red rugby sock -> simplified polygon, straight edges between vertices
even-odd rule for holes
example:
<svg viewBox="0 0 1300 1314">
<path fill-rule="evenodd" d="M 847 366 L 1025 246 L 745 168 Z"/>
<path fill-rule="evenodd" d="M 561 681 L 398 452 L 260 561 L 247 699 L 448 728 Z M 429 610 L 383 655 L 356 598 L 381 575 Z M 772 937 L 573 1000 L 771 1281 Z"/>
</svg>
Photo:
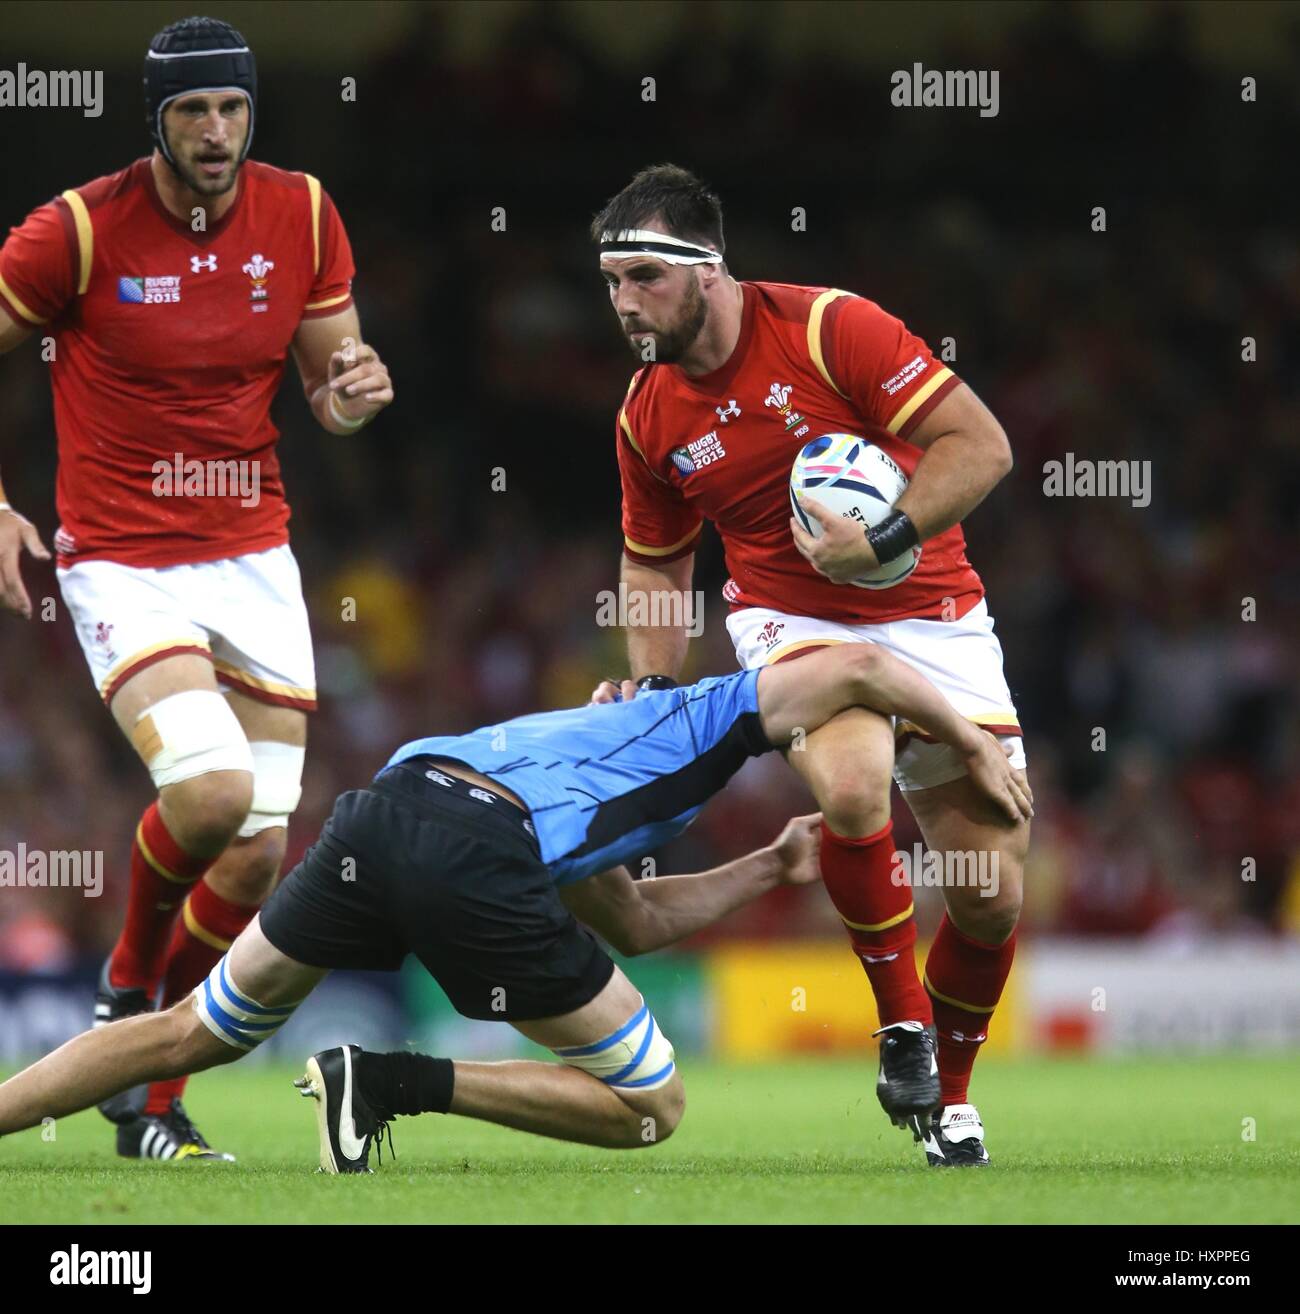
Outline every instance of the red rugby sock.
<svg viewBox="0 0 1300 1314">
<path fill-rule="evenodd" d="M 233 904 L 215 893 L 205 880 L 194 887 L 185 903 L 183 915 L 174 928 L 163 975 L 163 993 L 160 1008 L 168 1008 L 184 998 L 204 979 L 257 912 L 257 907 Z M 145 1108 L 147 1114 L 165 1113 L 172 1100 L 182 1094 L 188 1080 L 185 1076 L 151 1084 Z"/>
<path fill-rule="evenodd" d="M 109 981 L 117 988 L 144 988 L 152 997 L 161 978 L 168 940 L 168 933 L 189 890 L 215 862 L 215 858 L 197 858 L 184 851 L 166 828 L 156 799 L 144 812 L 133 839 L 130 862 L 131 880 L 124 926 L 110 958 Z"/>
<path fill-rule="evenodd" d="M 975 940 L 958 930 L 945 914 L 930 950 L 925 969 L 925 986 L 932 998 L 937 1034 L 942 1104 L 947 1105 L 967 1103 L 971 1071 L 981 1045 L 987 1037 L 987 1029 L 1010 972 L 1015 950 L 1015 934 L 997 946 Z"/>
<path fill-rule="evenodd" d="M 820 863 L 826 890 L 844 922 L 852 944 L 863 965 L 875 998 L 881 1027 L 912 1019 L 928 1024 L 932 1019 L 931 1003 L 917 976 L 914 952 L 917 935 L 910 885 L 894 883 L 894 852 L 891 821 L 875 834 L 861 838 L 842 837 L 823 824 Z"/>
</svg>

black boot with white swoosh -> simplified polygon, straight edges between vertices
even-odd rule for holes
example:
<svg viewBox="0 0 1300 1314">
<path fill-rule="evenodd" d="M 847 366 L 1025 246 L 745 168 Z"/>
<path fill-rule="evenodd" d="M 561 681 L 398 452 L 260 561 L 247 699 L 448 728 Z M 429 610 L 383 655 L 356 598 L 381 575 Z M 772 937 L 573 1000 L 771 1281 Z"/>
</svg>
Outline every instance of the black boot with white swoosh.
<svg viewBox="0 0 1300 1314">
<path fill-rule="evenodd" d="M 316 1099 L 321 1170 L 329 1174 L 371 1172 L 367 1158 L 372 1144 L 388 1129 L 388 1120 L 372 1108 L 361 1093 L 356 1078 L 356 1064 L 362 1053 L 360 1046 L 348 1045 L 319 1052 L 307 1061 L 305 1075 L 294 1083 L 302 1096 Z"/>
</svg>

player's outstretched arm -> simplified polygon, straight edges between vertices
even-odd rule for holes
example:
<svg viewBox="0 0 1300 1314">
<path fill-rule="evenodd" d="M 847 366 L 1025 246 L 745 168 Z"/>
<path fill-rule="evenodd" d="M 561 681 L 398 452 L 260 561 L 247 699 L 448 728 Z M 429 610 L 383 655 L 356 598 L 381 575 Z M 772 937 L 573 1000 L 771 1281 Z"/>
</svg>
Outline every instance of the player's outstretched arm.
<svg viewBox="0 0 1300 1314">
<path fill-rule="evenodd" d="M 302 320 L 291 345 L 309 405 L 319 424 L 333 434 L 354 433 L 394 400 L 394 392 L 388 372 L 374 348 L 362 341 L 359 317 L 354 305 L 336 315 Z"/>
<path fill-rule="evenodd" d="M 839 644 L 803 658 L 762 668 L 757 687 L 760 718 L 769 741 L 778 746 L 794 744 L 846 708 L 858 706 L 909 721 L 960 752 L 977 787 L 1014 822 L 1032 817 L 1032 795 L 1027 785 L 1016 777 L 1000 744 L 992 735 L 960 716 L 938 689 L 916 671 L 874 643 Z"/>
<path fill-rule="evenodd" d="M 693 578 L 694 552 L 660 567 L 652 567 L 623 555 L 620 572 L 620 584 L 627 602 L 629 618 L 639 615 L 660 619 L 689 618 L 692 614 L 689 593 Z M 632 678 L 618 683 L 607 678 L 594 690 L 590 702 L 610 703 L 621 690 L 623 701 L 631 701 L 637 694 L 635 681 L 647 675 L 663 675 L 676 679 L 684 663 L 690 639 L 687 623 L 662 625 L 628 624 L 628 657 Z"/>
<path fill-rule="evenodd" d="M 781 884 L 808 884 L 819 879 L 820 814 L 793 818 L 773 843 L 710 871 L 634 881 L 626 867 L 619 867 L 561 888 L 561 898 L 577 918 L 599 934 L 621 954 L 643 954 L 685 938 Z"/>
</svg>

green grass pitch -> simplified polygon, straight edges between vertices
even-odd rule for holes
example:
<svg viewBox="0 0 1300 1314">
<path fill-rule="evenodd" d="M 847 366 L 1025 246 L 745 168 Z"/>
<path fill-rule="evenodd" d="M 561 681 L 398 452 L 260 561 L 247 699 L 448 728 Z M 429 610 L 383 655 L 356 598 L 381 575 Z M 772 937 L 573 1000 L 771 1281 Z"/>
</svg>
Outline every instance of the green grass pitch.
<svg viewBox="0 0 1300 1314">
<path fill-rule="evenodd" d="M 463 1119 L 430 1115 L 393 1124 L 399 1158 L 366 1178 L 328 1178 L 317 1173 L 313 1108 L 290 1087 L 294 1072 L 283 1068 L 224 1068 L 194 1079 L 186 1103 L 213 1143 L 240 1155 L 238 1165 L 150 1164 L 119 1161 L 112 1152 L 111 1129 L 93 1111 L 61 1122 L 51 1142 L 33 1130 L 0 1141 L 0 1193 L 8 1219 L 28 1222 L 323 1223 L 557 1223 L 1295 1222 L 1300 1219 L 1300 1131 L 1294 1109 L 1300 1058 L 1241 1057 L 1128 1061 L 984 1060 L 977 1069 L 976 1097 L 986 1124 L 993 1167 L 959 1172 L 930 1170 L 912 1140 L 888 1124 L 873 1098 L 874 1062 L 811 1060 L 743 1067 L 688 1060 L 683 1065 L 689 1108 L 677 1135 L 660 1147 L 631 1152 L 598 1151 L 539 1139 Z"/>
</svg>

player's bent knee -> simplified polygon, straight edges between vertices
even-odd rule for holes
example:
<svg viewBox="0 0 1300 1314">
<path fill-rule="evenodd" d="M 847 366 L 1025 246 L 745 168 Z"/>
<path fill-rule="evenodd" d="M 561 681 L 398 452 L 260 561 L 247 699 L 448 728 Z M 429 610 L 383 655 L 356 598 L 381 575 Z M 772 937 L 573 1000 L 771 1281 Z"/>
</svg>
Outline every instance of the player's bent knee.
<svg viewBox="0 0 1300 1314">
<path fill-rule="evenodd" d="M 671 1080 L 659 1089 L 647 1095 L 641 1095 L 633 1106 L 638 1122 L 636 1146 L 648 1146 L 657 1144 L 669 1138 L 680 1124 L 685 1111 L 685 1092 L 680 1073 L 675 1071 Z"/>
<path fill-rule="evenodd" d="M 209 882 L 220 896 L 233 903 L 245 906 L 260 906 L 272 892 L 282 866 L 287 846 L 287 831 L 278 827 L 243 840 L 238 840 L 225 850 L 219 869 L 208 876 Z"/>
<path fill-rule="evenodd" d="M 204 1042 L 205 1052 L 222 1055 L 210 1060 L 209 1066 L 239 1058 L 267 1040 L 287 1022 L 302 1001 L 270 1007 L 263 1005 L 239 987 L 229 971 L 230 954 L 226 954 L 180 1006 L 190 1008 L 197 1024 L 208 1033 L 211 1044 Z"/>
<path fill-rule="evenodd" d="M 854 778 L 837 777 L 817 784 L 814 793 L 827 825 L 834 833 L 850 838 L 858 838 L 878 830 L 888 818 L 889 794 L 889 776 L 887 772 L 876 773 L 865 769 L 861 776 Z"/>
<path fill-rule="evenodd" d="M 568 1065 L 581 1069 L 612 1089 L 627 1104 L 633 1115 L 631 1146 L 649 1145 L 665 1138 L 677 1126 L 684 1108 L 684 1089 L 676 1067 L 673 1047 L 663 1034 L 644 999 L 639 1008 L 627 1022 L 594 1044 L 554 1049 L 555 1054 Z"/>
<path fill-rule="evenodd" d="M 876 696 L 879 671 L 884 659 L 883 652 L 875 643 L 854 643 L 843 645 L 841 649 L 845 672 L 845 679 L 850 682 L 852 693 L 866 705 Z"/>
<path fill-rule="evenodd" d="M 224 770 L 179 782 L 166 788 L 162 795 L 166 815 L 169 823 L 174 817 L 178 840 L 193 852 L 218 852 L 225 848 L 236 835 L 248 812 L 252 797 L 252 777 L 243 771 Z"/>
<path fill-rule="evenodd" d="M 969 919 L 966 925 L 959 925 L 959 929 L 980 942 L 992 945 L 1002 944 L 1014 933 L 1019 919 L 1019 909 L 1003 909 L 990 911 Z"/>
<path fill-rule="evenodd" d="M 134 746 L 147 765 L 158 789 L 218 771 L 254 772 L 253 756 L 243 730 L 227 700 L 214 690 L 189 690 L 174 693 L 157 701 L 141 713 L 130 735 Z"/>
<path fill-rule="evenodd" d="M 1000 887 L 995 895 L 986 898 L 978 888 L 949 891 L 949 914 L 960 931 L 983 943 L 1002 944 L 1015 930 L 1018 923 L 1023 900 L 1019 879 Z"/>
<path fill-rule="evenodd" d="M 231 840 L 247 818 L 254 796 L 254 758 L 241 724 L 222 695 L 207 689 L 188 689 L 158 700 L 139 715 L 130 738 L 180 827 L 179 839 L 192 848 L 221 848 Z"/>
</svg>

